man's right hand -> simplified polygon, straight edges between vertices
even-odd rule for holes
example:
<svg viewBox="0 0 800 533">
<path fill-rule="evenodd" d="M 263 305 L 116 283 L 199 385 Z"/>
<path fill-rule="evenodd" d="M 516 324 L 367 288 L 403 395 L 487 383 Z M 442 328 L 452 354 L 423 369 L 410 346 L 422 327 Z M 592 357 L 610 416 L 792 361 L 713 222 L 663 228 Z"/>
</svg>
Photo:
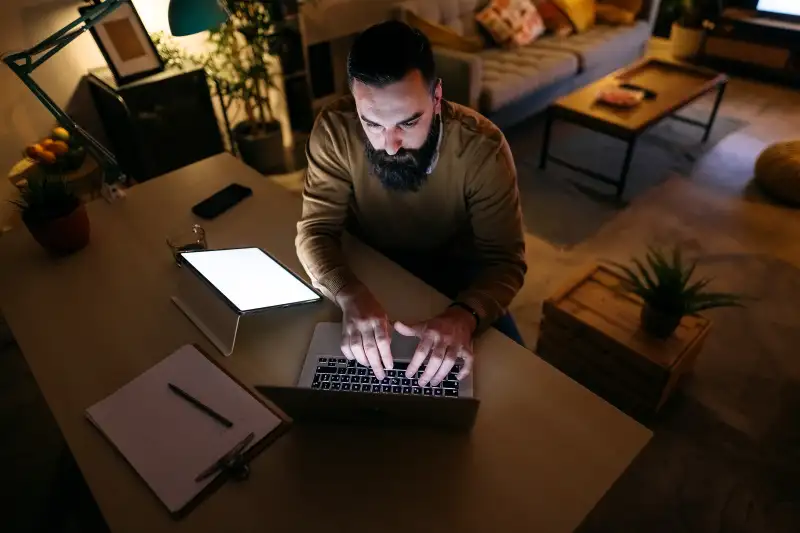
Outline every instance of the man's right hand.
<svg viewBox="0 0 800 533">
<path fill-rule="evenodd" d="M 364 366 L 370 366 L 378 380 L 384 379 L 385 373 L 384 369 L 392 369 L 393 363 L 390 347 L 391 343 L 389 320 L 385 310 L 365 286 L 359 284 L 355 286 L 342 288 L 336 296 L 336 300 L 343 312 L 343 323 L 341 348 L 344 355 L 349 359 L 354 359 Z"/>
</svg>

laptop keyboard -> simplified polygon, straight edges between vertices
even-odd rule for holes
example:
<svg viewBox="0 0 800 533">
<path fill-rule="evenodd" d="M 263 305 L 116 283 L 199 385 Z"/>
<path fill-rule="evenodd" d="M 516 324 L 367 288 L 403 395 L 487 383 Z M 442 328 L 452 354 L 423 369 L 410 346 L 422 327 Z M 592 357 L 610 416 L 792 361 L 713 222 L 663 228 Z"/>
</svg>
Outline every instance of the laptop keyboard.
<svg viewBox="0 0 800 533">
<path fill-rule="evenodd" d="M 422 374 L 425 368 L 424 363 L 420 368 L 414 378 L 406 378 L 405 373 L 409 363 L 405 362 L 394 362 L 393 369 L 385 370 L 387 376 L 382 380 L 378 380 L 371 368 L 365 367 L 352 360 L 348 360 L 343 357 L 320 357 L 317 366 L 312 384 L 314 389 L 412 395 L 439 397 L 457 397 L 459 384 L 457 377 L 461 365 L 454 365 L 447 377 L 439 385 L 434 387 L 429 384 L 423 387 L 419 385 L 418 379 Z"/>
</svg>

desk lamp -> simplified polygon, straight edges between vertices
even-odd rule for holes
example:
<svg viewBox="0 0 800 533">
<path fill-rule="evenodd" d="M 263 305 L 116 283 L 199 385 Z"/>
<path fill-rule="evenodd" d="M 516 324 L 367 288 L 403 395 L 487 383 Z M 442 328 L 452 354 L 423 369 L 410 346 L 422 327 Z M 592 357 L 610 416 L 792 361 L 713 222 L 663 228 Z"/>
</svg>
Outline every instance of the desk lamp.
<svg viewBox="0 0 800 533">
<path fill-rule="evenodd" d="M 101 3 L 95 0 L 96 5 L 66 26 L 27 50 L 3 55 L 2 59 L 65 129 L 73 136 L 83 141 L 86 150 L 94 157 L 104 174 L 103 196 L 110 201 L 123 195 L 117 185 L 125 179 L 114 155 L 73 120 L 48 96 L 34 80 L 31 75 L 36 69 L 68 44 L 98 23 L 122 4 L 131 0 L 106 0 Z M 168 16 L 172 35 L 183 36 L 201 32 L 218 26 L 226 21 L 229 15 L 221 0 L 169 0 Z"/>
</svg>

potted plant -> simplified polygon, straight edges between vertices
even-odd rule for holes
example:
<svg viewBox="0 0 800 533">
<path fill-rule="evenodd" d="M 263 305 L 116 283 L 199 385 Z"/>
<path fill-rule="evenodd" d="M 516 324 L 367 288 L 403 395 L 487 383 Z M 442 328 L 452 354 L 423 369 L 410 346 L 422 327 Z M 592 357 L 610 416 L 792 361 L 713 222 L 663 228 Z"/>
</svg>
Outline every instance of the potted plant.
<svg viewBox="0 0 800 533">
<path fill-rule="evenodd" d="M 704 310 L 723 307 L 742 307 L 742 297 L 733 293 L 708 292 L 704 290 L 711 280 L 707 278 L 692 282 L 692 278 L 697 263 L 685 264 L 680 249 L 676 247 L 670 256 L 651 247 L 646 255 L 645 264 L 637 258 L 632 259 L 633 267 L 611 262 L 623 279 L 625 288 L 641 297 L 644 303 L 641 315 L 641 324 L 644 331 L 657 338 L 667 338 L 675 331 L 683 316 L 695 315 Z"/>
<path fill-rule="evenodd" d="M 152 37 L 166 65 L 181 67 L 187 64 L 204 67 L 210 79 L 213 91 L 220 97 L 227 121 L 227 111 L 236 103 L 246 118 L 232 127 L 231 138 L 244 162 L 262 173 L 282 172 L 285 167 L 281 124 L 276 118 L 269 96 L 269 91 L 276 87 L 276 79 L 280 71 L 279 53 L 286 47 L 283 17 L 283 3 L 276 0 L 224 0 L 231 15 L 226 23 L 209 32 L 210 52 L 203 54 L 188 54 L 163 34 L 156 33 Z"/>
<path fill-rule="evenodd" d="M 713 17 L 712 8 L 716 8 L 717 0 L 665 0 L 662 6 L 662 15 L 664 19 L 672 21 L 670 37 L 673 57 L 684 59 L 695 57 L 699 54 L 702 46 L 706 27 L 709 23 L 708 19 Z"/>
<path fill-rule="evenodd" d="M 21 199 L 12 201 L 20 210 L 22 220 L 34 238 L 44 248 L 55 255 L 67 255 L 83 248 L 89 243 L 90 231 L 90 224 L 84 204 L 70 188 L 66 180 L 59 176 L 46 175 L 40 178 L 30 180 L 21 190 Z"/>
</svg>

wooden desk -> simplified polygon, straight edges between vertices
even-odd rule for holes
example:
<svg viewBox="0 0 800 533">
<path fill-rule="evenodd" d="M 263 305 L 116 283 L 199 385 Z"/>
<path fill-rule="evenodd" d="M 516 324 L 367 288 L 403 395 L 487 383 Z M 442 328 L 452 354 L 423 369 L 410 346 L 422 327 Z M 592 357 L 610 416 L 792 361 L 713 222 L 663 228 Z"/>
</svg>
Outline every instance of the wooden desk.
<svg viewBox="0 0 800 533">
<path fill-rule="evenodd" d="M 650 438 L 649 431 L 493 329 L 476 341 L 476 387 L 482 403 L 471 435 L 416 430 L 297 427 L 254 460 L 249 481 L 224 486 L 181 521 L 173 521 L 135 473 L 83 416 L 83 411 L 185 343 L 198 342 L 211 353 L 218 353 L 170 301 L 178 274 L 164 236 L 193 222 L 189 207 L 233 180 L 254 188 L 254 197 L 206 225 L 210 247 L 262 246 L 298 273 L 304 273 L 293 248 L 301 201 L 225 153 L 133 188 L 124 201 L 89 205 L 93 242 L 76 255 L 55 261 L 46 257 L 24 229 L 14 229 L 0 240 L 0 296 L 5 316 L 72 452 L 112 532 L 208 531 L 257 532 L 266 531 L 484 531 L 572 532 Z M 220 362 L 247 384 L 292 384 L 298 375 L 314 325 L 319 321 L 340 319 L 336 306 L 326 302 L 263 315 L 243 324 L 234 354 Z M 347 255 L 356 272 L 377 295 L 394 319 L 419 320 L 444 308 L 448 300 L 377 253 L 352 240 L 347 242 Z"/>
</svg>

